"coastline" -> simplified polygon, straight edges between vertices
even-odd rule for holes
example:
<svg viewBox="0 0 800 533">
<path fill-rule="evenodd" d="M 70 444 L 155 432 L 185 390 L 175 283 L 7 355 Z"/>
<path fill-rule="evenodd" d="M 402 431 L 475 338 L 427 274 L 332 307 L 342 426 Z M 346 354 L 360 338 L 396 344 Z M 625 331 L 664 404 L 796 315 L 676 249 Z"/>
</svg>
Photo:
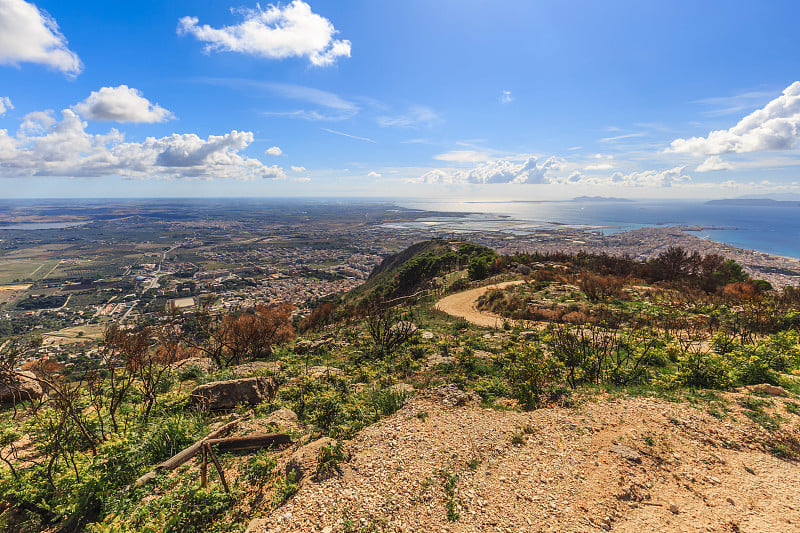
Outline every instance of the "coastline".
<svg viewBox="0 0 800 533">
<path fill-rule="evenodd" d="M 739 247 L 689 234 L 697 227 L 684 225 L 650 227 L 605 234 L 598 226 L 580 226 L 568 225 L 546 228 L 525 227 L 524 221 L 492 219 L 484 228 L 479 228 L 480 221 L 476 220 L 459 228 L 457 224 L 427 225 L 423 223 L 404 225 L 394 224 L 383 227 L 383 231 L 400 232 L 411 238 L 464 238 L 492 248 L 503 254 L 543 252 L 576 252 L 603 253 L 614 255 L 628 255 L 636 259 L 646 260 L 656 256 L 671 246 L 679 246 L 690 252 L 696 251 L 702 254 L 718 254 L 738 262 L 752 278 L 769 281 L 776 290 L 789 285 L 800 286 L 800 259 Z M 458 216 L 454 214 L 453 220 L 464 219 L 467 215 Z"/>
</svg>

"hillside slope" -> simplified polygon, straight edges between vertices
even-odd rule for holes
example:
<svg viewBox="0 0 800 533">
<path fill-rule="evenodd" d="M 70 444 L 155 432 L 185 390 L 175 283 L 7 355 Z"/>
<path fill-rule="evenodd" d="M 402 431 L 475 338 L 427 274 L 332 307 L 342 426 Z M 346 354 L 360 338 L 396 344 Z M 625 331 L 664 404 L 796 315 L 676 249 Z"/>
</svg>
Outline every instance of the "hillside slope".
<svg viewBox="0 0 800 533">
<path fill-rule="evenodd" d="M 291 501 L 265 518 L 253 521 L 248 531 L 253 533 L 327 531 L 652 531 L 787 531 L 800 529 L 800 465 L 779 459 L 763 451 L 765 432 L 756 426 L 720 420 L 695 407 L 651 398 L 593 399 L 577 408 L 550 408 L 529 412 L 498 411 L 471 404 L 454 408 L 422 393 L 389 418 L 364 430 L 346 446 L 352 455 L 341 476 L 318 483 L 306 482 Z M 792 416 L 796 431 L 797 416 Z"/>
</svg>

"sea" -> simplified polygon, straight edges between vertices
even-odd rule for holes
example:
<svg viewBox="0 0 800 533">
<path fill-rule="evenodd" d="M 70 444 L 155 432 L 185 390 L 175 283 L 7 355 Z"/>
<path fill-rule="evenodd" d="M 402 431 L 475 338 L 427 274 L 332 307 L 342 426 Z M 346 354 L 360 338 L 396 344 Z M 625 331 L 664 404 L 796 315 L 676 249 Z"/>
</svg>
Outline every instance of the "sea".
<svg viewBox="0 0 800 533">
<path fill-rule="evenodd" d="M 767 206 L 747 205 L 710 205 L 704 201 L 679 200 L 583 201 L 524 201 L 488 202 L 433 200 L 411 200 L 397 203 L 402 207 L 444 212 L 471 213 L 465 217 L 443 221 L 421 219 L 428 227 L 443 224 L 449 228 L 460 226 L 466 231 L 482 227 L 505 228 L 511 233 L 520 234 L 538 228 L 576 227 L 602 231 L 607 234 L 649 227 L 678 226 L 695 226 L 702 229 L 690 232 L 698 237 L 729 244 L 744 249 L 750 249 L 786 257 L 800 258 L 800 207 L 797 202 Z"/>
</svg>

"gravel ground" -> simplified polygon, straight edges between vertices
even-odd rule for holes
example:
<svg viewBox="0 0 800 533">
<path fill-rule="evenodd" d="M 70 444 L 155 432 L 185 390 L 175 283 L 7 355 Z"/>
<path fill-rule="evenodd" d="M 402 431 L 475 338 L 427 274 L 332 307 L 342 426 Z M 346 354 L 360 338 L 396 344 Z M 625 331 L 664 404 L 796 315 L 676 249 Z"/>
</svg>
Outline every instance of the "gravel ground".
<svg viewBox="0 0 800 533">
<path fill-rule="evenodd" d="M 735 404 L 731 402 L 733 417 L 720 420 L 693 406 L 650 398 L 594 399 L 574 408 L 548 408 L 530 412 L 502 411 L 480 408 L 475 401 L 454 408 L 447 398 L 417 396 L 391 417 L 364 430 L 346 445 L 351 460 L 342 465 L 342 474 L 318 483 L 306 479 L 293 499 L 270 515 L 252 522 L 248 532 L 372 531 L 410 532 L 555 531 L 800 531 L 800 464 L 782 460 L 763 451 L 769 433 L 738 415 Z M 783 428 L 798 436 L 798 418 L 783 411 L 779 400 L 774 409 L 784 417 Z"/>
</svg>

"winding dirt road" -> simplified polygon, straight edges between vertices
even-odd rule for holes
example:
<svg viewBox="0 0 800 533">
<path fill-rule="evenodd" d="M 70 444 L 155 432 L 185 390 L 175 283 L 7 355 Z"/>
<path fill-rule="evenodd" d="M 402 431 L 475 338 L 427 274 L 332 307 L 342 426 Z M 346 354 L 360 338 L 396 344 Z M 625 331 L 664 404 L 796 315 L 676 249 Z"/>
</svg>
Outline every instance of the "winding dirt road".
<svg viewBox="0 0 800 533">
<path fill-rule="evenodd" d="M 479 326 L 486 327 L 501 328 L 505 319 L 498 315 L 491 313 L 479 311 L 476 307 L 476 302 L 480 296 L 491 290 L 498 289 L 504 289 L 511 286 L 521 284 L 525 282 L 524 280 L 516 280 L 472 289 L 450 295 L 443 298 L 435 304 L 435 308 L 453 316 L 465 319 L 471 323 Z"/>
</svg>

